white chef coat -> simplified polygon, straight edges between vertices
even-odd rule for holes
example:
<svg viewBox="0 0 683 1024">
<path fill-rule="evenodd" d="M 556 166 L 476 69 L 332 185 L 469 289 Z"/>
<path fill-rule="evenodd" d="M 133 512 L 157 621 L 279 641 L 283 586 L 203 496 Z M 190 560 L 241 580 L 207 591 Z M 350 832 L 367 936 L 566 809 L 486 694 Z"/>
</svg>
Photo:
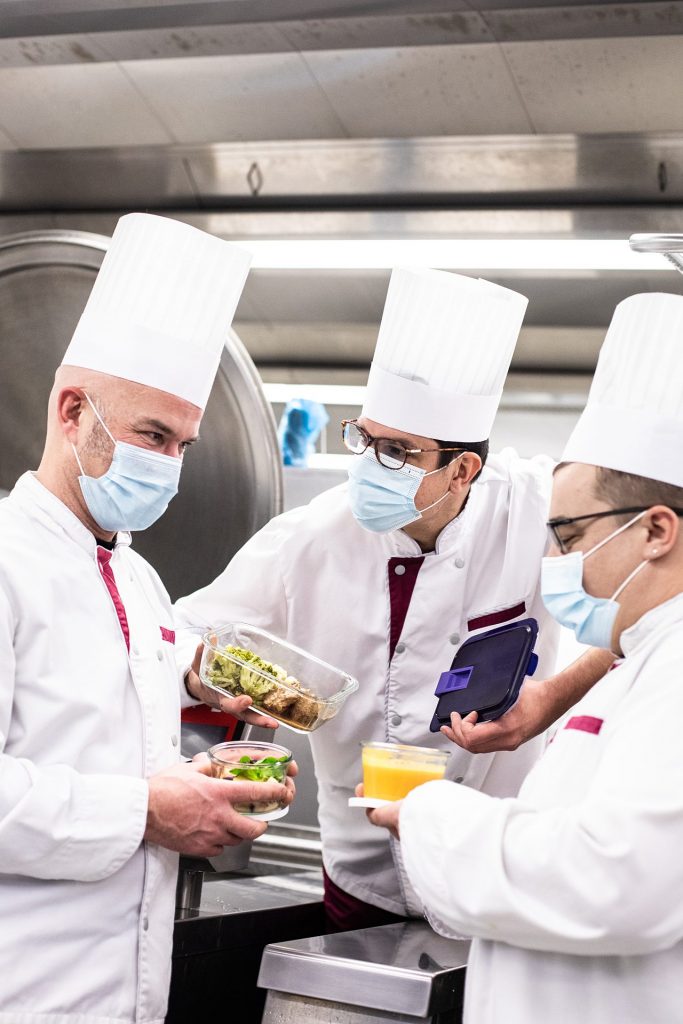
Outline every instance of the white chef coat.
<svg viewBox="0 0 683 1024">
<path fill-rule="evenodd" d="M 319 790 L 319 811 L 325 868 L 335 884 L 360 899 L 397 914 L 421 914 L 402 870 L 398 843 L 390 847 L 388 834 L 369 825 L 362 810 L 346 806 L 362 776 L 360 740 L 417 744 L 450 751 L 448 776 L 490 793 L 513 795 L 542 748 L 541 737 L 514 752 L 473 756 L 428 729 L 437 703 L 434 693 L 440 674 L 449 669 L 456 649 L 476 626 L 496 612 L 501 622 L 530 615 L 540 620 L 539 677 L 552 674 L 558 631 L 539 598 L 539 568 L 544 550 L 551 475 L 549 459 L 523 460 L 510 450 L 490 457 L 461 514 L 440 533 L 435 551 L 424 555 L 395 654 L 389 659 L 391 623 L 390 576 L 403 577 L 422 555 L 418 544 L 401 530 L 381 535 L 366 531 L 353 519 L 344 485 L 321 494 L 308 505 L 275 518 L 246 544 L 212 585 L 176 603 L 176 625 L 200 631 L 239 619 L 273 632 L 356 677 L 361 685 L 337 716 L 310 736 Z M 178 638 L 178 655 L 189 664 L 196 644 L 196 636 Z"/>
<path fill-rule="evenodd" d="M 626 658 L 602 679 L 575 708 L 525 782 L 517 799 L 495 799 L 441 782 L 430 783 L 409 794 L 401 808 L 400 827 L 406 868 L 436 928 L 447 935 L 465 931 L 475 935 L 466 984 L 466 1021 L 470 1024 L 575 1024 L 672 1024 L 683 1019 L 683 754 L 680 741 L 683 715 L 683 594 L 645 614 L 620 640 Z"/>
<path fill-rule="evenodd" d="M 0 1024 L 152 1024 L 164 1020 L 169 982 L 177 856 L 166 849 L 142 843 L 147 811 L 147 776 L 178 761 L 179 685 L 173 648 L 171 603 L 156 573 L 129 547 L 130 536 L 119 533 L 111 564 L 130 630 L 130 656 L 112 599 L 98 568 L 95 539 L 73 514 L 31 474 L 25 474 L 0 508 Z"/>
</svg>

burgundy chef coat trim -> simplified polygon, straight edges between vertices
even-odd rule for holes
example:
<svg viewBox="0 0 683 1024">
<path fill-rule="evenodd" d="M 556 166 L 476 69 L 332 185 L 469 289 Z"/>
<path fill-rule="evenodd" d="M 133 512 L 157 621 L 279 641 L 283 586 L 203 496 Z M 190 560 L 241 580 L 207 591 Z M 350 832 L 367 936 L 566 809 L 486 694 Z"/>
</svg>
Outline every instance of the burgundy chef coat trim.
<svg viewBox="0 0 683 1024">
<path fill-rule="evenodd" d="M 504 623 L 526 613 L 526 603 L 523 601 L 517 605 L 468 620 L 467 626 L 469 631 L 475 630 Z"/>
<path fill-rule="evenodd" d="M 406 918 L 367 903 L 348 893 L 336 885 L 328 875 L 323 866 L 324 898 L 324 906 L 328 932 L 340 932 L 395 923 L 404 922 Z"/>
<path fill-rule="evenodd" d="M 163 626 L 160 626 L 160 630 L 162 638 L 162 640 L 166 641 L 174 645 L 176 637 L 175 631 Z"/>
<path fill-rule="evenodd" d="M 589 733 L 595 735 L 600 733 L 604 720 L 596 717 L 582 715 L 584 716 L 575 716 L 570 719 L 565 726 L 565 729 L 570 729 Z"/>
<path fill-rule="evenodd" d="M 113 552 L 98 546 L 97 549 L 97 556 L 98 566 L 115 608 L 125 641 L 127 649 L 130 653 L 130 636 L 127 618 L 124 606 L 120 596 L 112 568 L 110 563 Z"/>
<path fill-rule="evenodd" d="M 424 556 L 403 558 L 391 558 L 388 563 L 388 579 L 390 602 L 390 630 L 389 661 L 393 658 L 394 652 L 403 628 L 419 571 L 424 561 Z M 401 565 L 406 571 L 398 575 L 395 570 Z"/>
</svg>

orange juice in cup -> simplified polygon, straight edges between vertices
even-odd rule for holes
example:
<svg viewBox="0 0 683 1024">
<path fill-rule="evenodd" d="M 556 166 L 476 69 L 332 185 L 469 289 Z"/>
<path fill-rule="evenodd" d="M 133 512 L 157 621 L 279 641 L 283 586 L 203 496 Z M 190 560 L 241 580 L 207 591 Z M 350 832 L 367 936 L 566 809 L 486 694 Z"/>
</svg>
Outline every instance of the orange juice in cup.
<svg viewBox="0 0 683 1024">
<path fill-rule="evenodd" d="M 364 794 L 365 800 L 393 801 L 402 799 L 413 789 L 426 782 L 444 778 L 449 753 L 433 749 L 407 745 L 376 742 L 367 742 L 363 744 L 362 757 Z"/>
</svg>

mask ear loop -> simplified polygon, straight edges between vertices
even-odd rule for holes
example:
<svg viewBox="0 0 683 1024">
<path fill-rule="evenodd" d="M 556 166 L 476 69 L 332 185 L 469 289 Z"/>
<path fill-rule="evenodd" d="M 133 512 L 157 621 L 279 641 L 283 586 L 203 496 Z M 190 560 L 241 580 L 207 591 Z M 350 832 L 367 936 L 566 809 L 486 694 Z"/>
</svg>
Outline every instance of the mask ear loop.
<svg viewBox="0 0 683 1024">
<path fill-rule="evenodd" d="M 457 456 L 452 459 L 444 466 L 442 466 L 435 470 L 424 473 L 424 477 L 427 477 L 443 471 L 444 469 L 448 468 L 463 457 L 468 452 L 464 451 Z"/>
<path fill-rule="evenodd" d="M 628 522 L 620 527 L 615 531 L 602 540 L 587 552 L 582 555 L 582 560 L 584 561 L 591 555 L 597 551 L 610 541 L 622 533 L 645 515 L 648 510 L 644 510 Z"/>
<path fill-rule="evenodd" d="M 634 569 L 617 589 L 612 596 L 610 600 L 615 601 L 632 580 L 641 570 L 645 566 L 649 564 L 649 560 L 644 560 Z"/>
<path fill-rule="evenodd" d="M 107 434 L 114 444 L 116 444 L 116 440 L 110 432 L 96 407 L 85 390 L 83 388 L 83 392 L 95 415 L 101 425 Z"/>
<path fill-rule="evenodd" d="M 107 434 L 114 444 L 115 446 L 117 443 L 104 422 L 98 410 L 85 390 L 83 389 L 84 394 L 96 417 Z M 81 475 L 86 476 L 87 475 L 84 470 L 77 450 L 74 444 L 70 443 L 77 462 Z"/>
<path fill-rule="evenodd" d="M 447 498 L 450 492 L 450 487 L 441 497 L 431 504 L 420 510 L 420 517 L 427 511 L 435 507 L 440 503 Z M 425 473 L 425 477 L 437 473 L 450 466 L 455 462 L 457 462 L 467 452 L 462 452 L 460 455 L 454 458 L 445 466 L 439 468 L 439 469 Z"/>
</svg>

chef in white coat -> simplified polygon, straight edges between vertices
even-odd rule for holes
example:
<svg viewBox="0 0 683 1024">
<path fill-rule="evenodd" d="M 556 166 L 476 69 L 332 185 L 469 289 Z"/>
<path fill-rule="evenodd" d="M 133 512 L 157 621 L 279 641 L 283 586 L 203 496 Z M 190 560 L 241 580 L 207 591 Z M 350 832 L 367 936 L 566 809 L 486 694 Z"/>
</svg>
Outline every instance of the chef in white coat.
<svg viewBox="0 0 683 1024">
<path fill-rule="evenodd" d="M 531 1021 L 636 1024 L 672 1024 L 683 1019 L 683 753 L 680 734 L 683 717 L 683 452 L 683 296 L 644 293 L 624 300 L 617 308 L 603 346 L 587 405 L 555 473 L 550 522 L 555 546 L 543 566 L 543 596 L 551 612 L 582 641 L 610 648 L 619 660 L 572 711 L 515 798 L 503 800 L 447 783 L 429 783 L 413 791 L 403 802 L 370 812 L 374 821 L 399 830 L 406 869 L 435 927 L 445 934 L 475 934 L 467 976 L 465 1020 L 471 1024 L 527 1024 Z"/>
<path fill-rule="evenodd" d="M 212 584 L 176 604 L 176 623 L 199 632 L 235 619 L 263 627 L 357 677 L 361 686 L 334 720 L 310 735 L 318 786 L 328 920 L 336 928 L 362 927 L 421 913 L 421 905 L 407 879 L 398 848 L 348 803 L 360 775 L 360 740 L 411 743 L 450 751 L 448 775 L 468 788 L 500 796 L 513 796 L 542 748 L 540 737 L 514 752 L 473 756 L 429 728 L 436 703 L 434 693 L 440 674 L 448 669 L 459 645 L 474 632 L 531 615 L 540 623 L 538 676 L 546 680 L 553 672 L 558 631 L 540 600 L 539 573 L 545 546 L 551 475 L 550 459 L 522 460 L 511 449 L 487 458 L 488 438 L 528 300 L 524 296 L 490 283 L 447 272 L 400 270 L 392 274 L 362 415 L 344 428 L 346 444 L 356 453 L 347 484 L 317 496 L 308 506 L 281 514 L 251 539 Z M 606 670 L 604 651 L 588 667 L 579 665 L 569 675 L 595 679 Z M 191 663 L 196 636 L 188 636 L 178 653 Z"/>
<path fill-rule="evenodd" d="M 178 851 L 204 856 L 261 833 L 263 827 L 235 813 L 229 801 L 256 798 L 235 789 L 202 773 L 202 765 L 179 765 L 180 706 L 196 700 L 185 689 L 175 663 L 172 611 L 168 595 L 154 570 L 131 548 L 130 531 L 145 528 L 161 515 L 177 490 L 184 449 L 194 441 L 249 264 L 248 254 L 212 236 L 165 218 L 134 214 L 120 220 L 84 312 L 59 369 L 49 403 L 47 439 L 38 472 L 24 474 L 0 508 L 0 1023 L 10 1024 L 160 1024 L 166 1016 Z"/>
</svg>

